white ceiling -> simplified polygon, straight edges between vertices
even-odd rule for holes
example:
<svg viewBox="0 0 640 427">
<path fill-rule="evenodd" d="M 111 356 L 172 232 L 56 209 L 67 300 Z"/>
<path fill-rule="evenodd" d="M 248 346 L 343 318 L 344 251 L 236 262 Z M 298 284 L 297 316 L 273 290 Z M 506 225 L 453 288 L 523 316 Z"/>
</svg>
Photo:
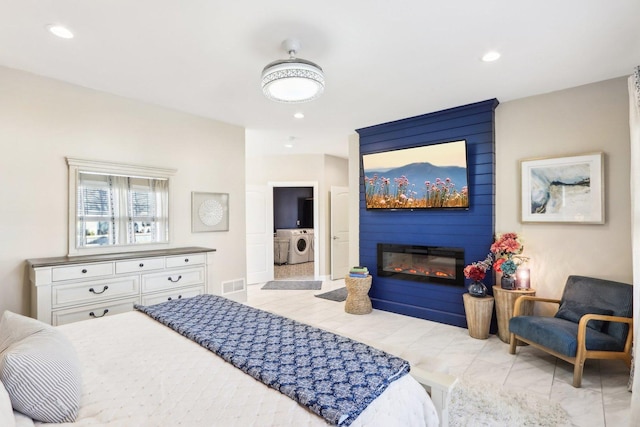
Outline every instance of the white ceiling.
<svg viewBox="0 0 640 427">
<path fill-rule="evenodd" d="M 247 127 L 248 154 L 281 153 L 326 153 L 347 157 L 347 138 L 355 129 L 493 98 L 505 101 L 627 75 L 640 63 L 640 0 L 327 0 L 318 2 L 271 0 L 0 0 L 0 64 L 83 86 Z M 297 37 L 303 46 L 297 56 L 317 63 L 326 71 L 326 91 L 317 101 L 295 105 L 279 104 L 264 98 L 259 85 L 262 68 L 273 60 L 288 57 L 279 44 L 289 37 Z M 64 24 L 76 34 L 73 40 L 58 39 L 46 31 L 46 25 L 54 23 Z M 490 64 L 479 61 L 484 52 L 495 49 L 502 53 L 501 59 Z M 300 120 L 292 118 L 295 111 L 303 111 L 306 117 Z M 283 146 L 293 141 L 293 149 Z"/>
</svg>

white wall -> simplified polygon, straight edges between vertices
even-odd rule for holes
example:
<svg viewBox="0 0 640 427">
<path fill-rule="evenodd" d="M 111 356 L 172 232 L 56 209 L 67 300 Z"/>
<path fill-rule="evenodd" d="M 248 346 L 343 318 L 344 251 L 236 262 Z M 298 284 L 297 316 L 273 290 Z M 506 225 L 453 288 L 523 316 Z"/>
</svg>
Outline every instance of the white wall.
<svg viewBox="0 0 640 427">
<path fill-rule="evenodd" d="M 171 247 L 186 246 L 203 246 L 217 249 L 215 282 L 246 277 L 245 220 L 244 128 L 226 124 L 142 103 L 10 69 L 0 67 L 0 199 L 0 313 L 5 309 L 27 314 L 29 294 L 25 259 L 67 255 L 67 170 L 65 156 L 178 169 L 171 187 L 172 219 Z M 230 193 L 230 232 L 191 233 L 190 199 L 192 191 Z"/>
<path fill-rule="evenodd" d="M 324 277 L 330 273 L 329 249 L 329 194 L 331 186 L 348 186 L 348 160 L 328 155 L 288 155 L 286 156 L 246 157 L 246 170 L 250 171 L 247 175 L 247 185 L 264 185 L 275 182 L 318 182 L 318 190 L 317 210 L 319 214 L 317 220 L 320 230 L 315 231 L 316 247 L 320 249 L 319 266 L 319 274 Z"/>
<path fill-rule="evenodd" d="M 630 147 L 628 101 L 626 78 L 620 78 L 503 103 L 496 109 L 496 232 L 517 231 L 525 239 L 525 254 L 531 257 L 532 285 L 540 296 L 559 298 L 568 275 L 576 274 L 632 283 L 630 177 Z M 606 223 L 602 225 L 551 224 L 520 224 L 520 159 L 564 156 L 598 151 L 605 152 L 605 211 Z"/>
</svg>

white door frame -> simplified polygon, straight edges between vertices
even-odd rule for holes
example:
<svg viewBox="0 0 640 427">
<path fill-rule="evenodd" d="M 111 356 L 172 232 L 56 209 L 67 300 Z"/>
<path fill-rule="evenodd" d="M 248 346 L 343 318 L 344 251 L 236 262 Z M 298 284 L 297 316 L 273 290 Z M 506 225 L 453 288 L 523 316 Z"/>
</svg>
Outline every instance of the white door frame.
<svg viewBox="0 0 640 427">
<path fill-rule="evenodd" d="M 320 225 L 319 216 L 318 181 L 271 181 L 267 183 L 267 208 L 271 213 L 271 218 L 270 225 L 272 229 L 274 225 L 273 210 L 274 206 L 273 199 L 273 187 L 312 187 L 314 201 L 313 205 L 314 221 L 313 227 L 314 229 L 314 279 L 318 279 L 320 275 L 319 272 L 319 249 L 324 247 L 323 229 Z M 273 257 L 271 257 L 270 267 L 272 280 L 274 275 Z M 272 235 L 270 247 L 273 247 L 273 237 Z"/>
</svg>

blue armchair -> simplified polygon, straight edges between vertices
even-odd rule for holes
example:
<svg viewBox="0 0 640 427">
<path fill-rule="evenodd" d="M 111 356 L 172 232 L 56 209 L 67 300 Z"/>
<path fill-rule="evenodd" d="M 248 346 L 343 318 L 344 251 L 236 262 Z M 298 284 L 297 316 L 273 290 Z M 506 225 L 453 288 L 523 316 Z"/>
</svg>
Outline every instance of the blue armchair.
<svg viewBox="0 0 640 427">
<path fill-rule="evenodd" d="M 510 353 L 515 355 L 518 340 L 529 344 L 568 362 L 574 364 L 573 387 L 580 388 L 585 359 L 622 359 L 630 367 L 633 328 L 632 309 L 633 286 L 623 283 L 582 276 L 568 276 L 561 300 L 524 295 L 518 298 L 515 303 L 513 315 L 509 322 L 510 340 Z M 559 308 L 554 317 L 544 316 L 526 316 L 521 314 L 527 301 L 533 301 L 559 304 Z"/>
</svg>

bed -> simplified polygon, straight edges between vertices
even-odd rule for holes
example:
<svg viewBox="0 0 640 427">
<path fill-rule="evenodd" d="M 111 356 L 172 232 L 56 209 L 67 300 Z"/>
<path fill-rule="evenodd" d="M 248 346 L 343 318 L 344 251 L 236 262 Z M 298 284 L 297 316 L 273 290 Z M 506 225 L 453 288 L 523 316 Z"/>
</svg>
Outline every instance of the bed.
<svg viewBox="0 0 640 427">
<path fill-rule="evenodd" d="M 327 425 L 327 421 L 284 394 L 258 381 L 208 349 L 139 311 L 126 313 L 64 325 L 53 328 L 32 319 L 10 313 L 12 321 L 26 322 L 24 336 L 17 336 L 16 326 L 7 331 L 6 311 L 0 324 L 0 352 L 4 351 L 0 365 L 1 378 L 6 388 L 0 386 L 0 393 L 10 389 L 5 380 L 6 371 L 5 355 L 16 348 L 6 344 L 12 340 L 21 344 L 37 334 L 47 333 L 61 335 L 63 342 L 71 343 L 72 351 L 77 357 L 77 367 L 81 381 L 78 393 L 79 406 L 74 423 L 48 423 L 34 420 L 7 407 L 7 397 L 0 394 L 1 425 L 35 426 L 44 425 L 62 425 L 157 426 L 174 425 L 197 426 L 274 426 L 279 425 L 318 426 Z M 437 410 L 422 384 L 411 373 L 394 380 L 353 420 L 342 425 L 363 426 L 439 426 Z M 438 409 L 442 409 L 437 390 L 432 390 Z M 67 347 L 58 358 L 67 361 Z M 8 410 L 14 418 L 8 421 Z"/>
</svg>

